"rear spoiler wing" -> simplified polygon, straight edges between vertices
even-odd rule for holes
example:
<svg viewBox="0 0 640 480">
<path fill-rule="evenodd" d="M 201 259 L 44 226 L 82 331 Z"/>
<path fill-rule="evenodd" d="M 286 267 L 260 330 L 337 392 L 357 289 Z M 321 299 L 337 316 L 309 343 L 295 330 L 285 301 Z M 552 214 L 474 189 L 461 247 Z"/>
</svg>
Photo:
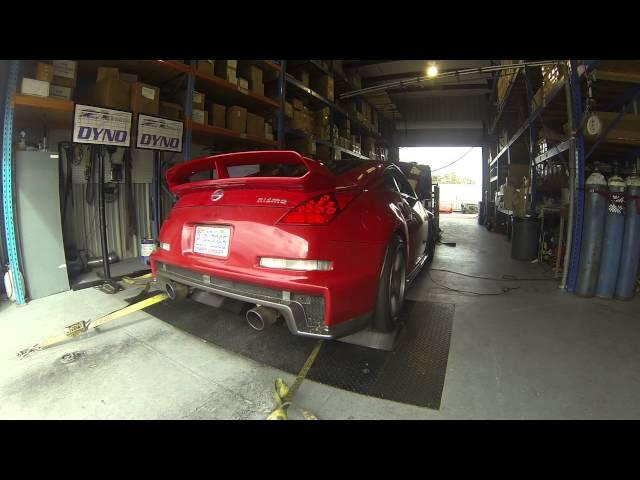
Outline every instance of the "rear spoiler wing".
<svg viewBox="0 0 640 480">
<path fill-rule="evenodd" d="M 335 182 L 335 177 L 330 170 L 320 163 L 305 157 L 297 152 L 277 150 L 278 151 L 259 151 L 232 153 L 203 157 L 184 162 L 176 165 L 167 170 L 166 179 L 171 192 L 178 194 L 182 193 L 186 190 L 228 185 L 259 185 L 273 183 L 276 178 L 279 185 L 292 187 L 305 188 L 310 183 L 317 184 L 319 180 L 323 184 Z M 237 166 L 254 165 L 257 164 L 303 164 L 309 171 L 300 177 L 229 177 L 228 167 Z M 217 179 L 191 182 L 188 178 L 197 173 L 214 169 L 217 173 Z"/>
</svg>

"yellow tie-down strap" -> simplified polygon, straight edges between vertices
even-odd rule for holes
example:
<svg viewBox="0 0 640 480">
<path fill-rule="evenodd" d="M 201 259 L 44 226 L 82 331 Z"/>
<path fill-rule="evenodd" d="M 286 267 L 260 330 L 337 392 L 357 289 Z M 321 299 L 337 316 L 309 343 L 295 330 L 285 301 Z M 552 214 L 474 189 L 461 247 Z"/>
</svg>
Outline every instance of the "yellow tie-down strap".
<svg viewBox="0 0 640 480">
<path fill-rule="evenodd" d="M 32 352 L 42 350 L 51 346 L 62 342 L 69 338 L 79 336 L 85 334 L 91 327 L 95 329 L 105 324 L 130 314 L 166 300 L 169 296 L 165 293 L 157 293 L 159 294 L 110 313 L 93 321 L 81 321 L 65 327 L 65 333 L 62 335 L 51 337 L 33 346 L 18 352 L 17 356 L 22 359 Z"/>
<path fill-rule="evenodd" d="M 288 407 L 292 405 L 292 399 L 306 377 L 317 357 L 324 340 L 319 340 L 312 351 L 296 378 L 290 390 L 283 378 L 277 378 L 275 382 L 275 391 L 274 395 L 276 402 L 276 407 L 267 418 L 267 420 L 288 420 L 288 415 L 287 411 Z M 305 410 L 300 410 L 303 416 L 307 420 L 317 420 L 318 418 L 310 412 Z"/>
</svg>

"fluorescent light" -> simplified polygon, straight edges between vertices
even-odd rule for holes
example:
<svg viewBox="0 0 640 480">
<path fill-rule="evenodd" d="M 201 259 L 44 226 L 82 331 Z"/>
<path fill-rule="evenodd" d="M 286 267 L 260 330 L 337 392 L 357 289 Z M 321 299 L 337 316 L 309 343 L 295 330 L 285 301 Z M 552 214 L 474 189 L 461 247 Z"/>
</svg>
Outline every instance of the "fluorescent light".
<svg viewBox="0 0 640 480">
<path fill-rule="evenodd" d="M 260 266 L 267 268 L 295 270 L 302 271 L 325 271 L 332 270 L 332 262 L 323 260 L 312 260 L 290 259 L 274 258 L 262 257 L 260 260 Z"/>
<path fill-rule="evenodd" d="M 426 73 L 427 77 L 431 78 L 435 78 L 438 74 L 439 71 L 437 65 L 435 64 L 430 64 L 427 68 Z"/>
</svg>

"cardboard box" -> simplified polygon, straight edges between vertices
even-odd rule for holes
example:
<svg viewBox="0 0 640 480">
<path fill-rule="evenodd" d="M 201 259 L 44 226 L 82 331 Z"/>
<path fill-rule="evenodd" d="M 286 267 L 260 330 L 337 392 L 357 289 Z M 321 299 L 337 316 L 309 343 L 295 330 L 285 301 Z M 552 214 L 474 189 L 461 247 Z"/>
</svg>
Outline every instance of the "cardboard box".
<svg viewBox="0 0 640 480">
<path fill-rule="evenodd" d="M 192 121 L 195 123 L 206 125 L 208 124 L 208 112 L 204 110 L 198 109 L 193 109 L 192 112 Z"/>
<path fill-rule="evenodd" d="M 312 155 L 316 155 L 316 147 L 315 138 L 311 135 L 303 139 L 292 139 L 287 142 L 289 147 L 303 154 Z"/>
<path fill-rule="evenodd" d="M 49 97 L 54 98 L 65 100 L 72 100 L 73 98 L 74 89 L 67 87 L 60 86 L 56 85 L 50 85 L 49 92 Z"/>
<path fill-rule="evenodd" d="M 307 87 L 310 87 L 310 75 L 308 70 L 301 70 L 297 73 L 296 77 L 301 83 Z"/>
<path fill-rule="evenodd" d="M 318 160 L 327 161 L 331 160 L 331 149 L 332 148 L 327 145 L 316 145 L 316 157 Z"/>
<path fill-rule="evenodd" d="M 27 95 L 37 96 L 44 97 L 48 97 L 49 93 L 50 83 L 48 82 L 30 78 L 26 77 L 22 79 L 21 89 L 21 93 Z"/>
<path fill-rule="evenodd" d="M 330 101 L 334 102 L 334 81 L 333 76 L 329 75 L 324 75 L 317 79 L 314 83 L 314 88 L 316 92 L 322 96 Z"/>
<path fill-rule="evenodd" d="M 212 125 L 218 127 L 222 128 L 226 128 L 226 108 L 224 105 L 216 104 L 210 104 L 209 114 L 210 113 L 209 117 Z"/>
<path fill-rule="evenodd" d="M 304 103 L 302 99 L 298 98 L 293 98 L 292 101 L 293 108 L 296 110 L 302 111 L 304 108 Z"/>
<path fill-rule="evenodd" d="M 220 77 L 233 84 L 237 84 L 237 60 L 216 60 L 214 66 L 214 70 L 216 75 Z"/>
<path fill-rule="evenodd" d="M 39 62 L 36 67 L 36 71 L 35 78 L 41 81 L 52 83 L 53 79 L 53 65 L 45 63 Z"/>
<path fill-rule="evenodd" d="M 264 117 L 251 113 L 247 113 L 247 134 L 249 135 L 263 138 L 265 131 L 265 122 Z"/>
<path fill-rule="evenodd" d="M 293 117 L 293 113 L 294 109 L 292 104 L 289 102 L 285 101 L 285 116 L 287 119 L 291 119 Z"/>
<path fill-rule="evenodd" d="M 119 78 L 119 69 L 117 68 L 99 66 L 97 72 L 97 78 L 96 82 L 99 82 L 107 78 Z"/>
<path fill-rule="evenodd" d="M 119 72 L 119 78 L 124 81 L 131 84 L 133 83 L 137 83 L 139 81 L 138 76 L 139 75 L 123 72 Z"/>
<path fill-rule="evenodd" d="M 131 103 L 130 107 L 133 112 L 142 113 L 152 115 L 158 115 L 159 111 L 159 105 L 160 89 L 157 87 L 139 82 L 130 85 L 130 95 Z"/>
<path fill-rule="evenodd" d="M 249 89 L 249 83 L 247 79 L 241 77 L 237 77 L 237 82 L 239 89 L 245 93 L 248 93 Z"/>
<path fill-rule="evenodd" d="M 57 85 L 72 88 L 76 88 L 77 72 L 77 62 L 70 60 L 53 60 L 53 83 Z"/>
<path fill-rule="evenodd" d="M 207 75 L 214 76 L 215 68 L 215 60 L 196 60 L 196 71 Z"/>
<path fill-rule="evenodd" d="M 108 77 L 95 84 L 93 92 L 93 101 L 99 106 L 123 110 L 130 110 L 131 100 L 130 94 L 131 90 L 131 85 L 115 77 Z"/>
<path fill-rule="evenodd" d="M 163 101 L 160 101 L 159 111 L 159 115 L 162 117 L 168 118 L 176 120 L 182 120 L 184 113 L 184 109 L 180 104 Z"/>
<path fill-rule="evenodd" d="M 192 108 L 196 109 L 205 110 L 205 95 L 200 92 L 194 91 L 192 99 Z M 186 93 L 187 95 L 186 89 L 178 93 L 175 98 L 176 102 L 183 106 L 186 105 Z"/>
<path fill-rule="evenodd" d="M 248 87 L 251 92 L 259 94 L 264 95 L 264 83 L 263 71 L 258 67 L 254 65 L 248 64 L 241 64 L 238 72 L 242 77 L 247 79 L 248 83 Z"/>
<path fill-rule="evenodd" d="M 259 84 L 255 85 L 252 89 L 251 84 L 251 82 L 249 87 L 251 92 L 257 95 L 264 96 L 265 96 L 265 87 L 264 83 Z"/>
<path fill-rule="evenodd" d="M 237 106 L 232 106 L 227 109 L 227 116 L 226 120 L 227 128 L 242 134 L 246 134 L 247 128 L 247 109 L 243 107 Z"/>
<path fill-rule="evenodd" d="M 303 111 L 294 109 L 293 114 L 288 123 L 289 128 L 297 130 L 303 130 L 305 126 L 305 115 Z"/>
</svg>

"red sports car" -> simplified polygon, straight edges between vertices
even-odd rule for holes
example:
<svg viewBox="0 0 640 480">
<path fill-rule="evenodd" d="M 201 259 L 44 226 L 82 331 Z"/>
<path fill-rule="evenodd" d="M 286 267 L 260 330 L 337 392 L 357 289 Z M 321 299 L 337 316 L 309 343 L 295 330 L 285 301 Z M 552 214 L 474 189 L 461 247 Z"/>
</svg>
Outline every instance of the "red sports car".
<svg viewBox="0 0 640 480">
<path fill-rule="evenodd" d="M 247 313 L 247 319 L 254 328 L 261 329 L 281 316 L 292 334 L 320 338 L 339 338 L 370 326 L 379 331 L 392 331 L 397 324 L 407 285 L 433 255 L 436 235 L 432 213 L 426 210 L 402 171 L 395 164 L 358 160 L 343 160 L 329 166 L 293 151 L 255 151 L 198 158 L 175 166 L 167 171 L 168 186 L 178 199 L 160 232 L 160 247 L 151 256 L 152 271 L 159 285 L 167 291 L 171 298 L 211 294 L 209 305 L 226 297 L 257 305 Z"/>
</svg>

